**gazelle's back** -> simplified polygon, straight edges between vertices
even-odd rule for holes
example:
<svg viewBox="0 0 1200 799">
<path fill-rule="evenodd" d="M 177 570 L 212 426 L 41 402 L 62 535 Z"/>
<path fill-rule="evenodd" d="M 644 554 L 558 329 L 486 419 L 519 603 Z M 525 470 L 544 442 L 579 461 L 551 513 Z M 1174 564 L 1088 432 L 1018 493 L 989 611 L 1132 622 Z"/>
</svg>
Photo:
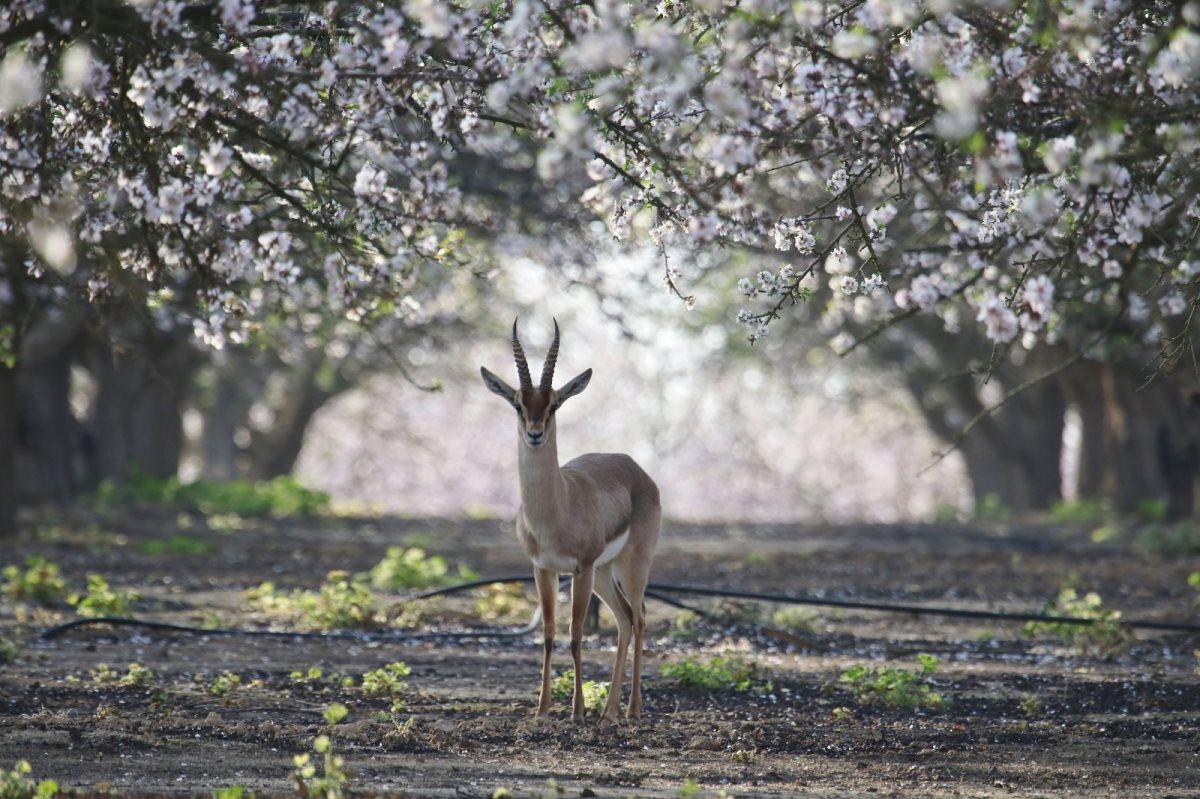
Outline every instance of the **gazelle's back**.
<svg viewBox="0 0 1200 799">
<path fill-rule="evenodd" d="M 586 481 L 593 481 L 602 493 L 616 494 L 627 493 L 630 502 L 629 509 L 631 513 L 658 507 L 660 503 L 659 489 L 652 478 L 629 456 L 623 453 L 587 453 L 574 458 L 561 468 L 570 483 L 572 479 L 571 471 L 584 477 Z"/>
</svg>

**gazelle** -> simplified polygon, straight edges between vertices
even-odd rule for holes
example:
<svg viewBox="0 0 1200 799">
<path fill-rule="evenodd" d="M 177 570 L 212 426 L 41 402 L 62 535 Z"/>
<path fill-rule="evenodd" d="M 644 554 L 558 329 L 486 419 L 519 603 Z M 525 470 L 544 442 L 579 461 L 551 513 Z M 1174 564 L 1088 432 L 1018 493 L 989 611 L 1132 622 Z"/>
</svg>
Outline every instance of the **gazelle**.
<svg viewBox="0 0 1200 799">
<path fill-rule="evenodd" d="M 551 702 L 551 658 L 555 633 L 555 611 L 559 574 L 572 573 L 570 643 L 574 667 L 573 719 L 584 718 L 581 658 L 581 643 L 584 619 L 593 591 L 606 603 L 616 619 L 618 628 L 617 650 L 604 719 L 615 720 L 619 714 L 626 659 L 631 637 L 633 645 L 633 671 L 628 716 L 637 719 L 641 709 L 641 665 L 645 627 L 644 595 L 660 530 L 661 508 L 657 485 L 635 461 L 626 454 L 590 453 L 559 466 L 556 441 L 556 413 L 565 401 L 585 390 L 593 373 L 589 368 L 555 391 L 552 384 L 560 337 L 557 323 L 538 387 L 534 387 L 514 319 L 512 345 L 520 386 L 515 390 L 484 367 L 480 369 L 486 388 L 508 401 L 517 411 L 520 502 L 516 523 L 517 536 L 532 561 L 543 621 L 544 650 L 538 716 L 547 715 Z"/>
</svg>

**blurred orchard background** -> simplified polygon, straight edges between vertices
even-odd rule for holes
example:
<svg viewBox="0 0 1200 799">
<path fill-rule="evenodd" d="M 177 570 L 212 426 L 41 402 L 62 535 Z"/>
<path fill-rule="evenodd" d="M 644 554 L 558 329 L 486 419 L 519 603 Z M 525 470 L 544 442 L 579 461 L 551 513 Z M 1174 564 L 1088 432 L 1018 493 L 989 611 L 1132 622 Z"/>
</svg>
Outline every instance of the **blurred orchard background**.
<svg viewBox="0 0 1200 799">
<path fill-rule="evenodd" d="M 517 315 L 531 356 L 540 361 L 556 317 L 564 328 L 560 375 L 595 368 L 593 386 L 562 415 L 562 452 L 629 451 L 659 479 L 672 518 L 790 521 L 904 521 L 1043 512 L 1072 501 L 1156 517 L 1190 517 L 1200 460 L 1193 325 L 1198 300 L 1200 4 L 1191 3 L 853 2 L 430 2 L 54 2 L 24 0 L 0 11 L 0 530 L 12 533 L 23 509 L 62 505 L 139 480 L 261 481 L 292 475 L 355 513 L 509 516 L 517 507 L 513 415 L 479 385 L 478 366 L 512 375 L 508 330 Z"/>
<path fill-rule="evenodd" d="M 956 456 L 921 477 L 917 472 L 932 465 L 937 442 L 923 426 L 911 396 L 905 394 L 896 376 L 840 359 L 825 347 L 778 352 L 759 344 L 752 351 L 729 321 L 732 312 L 715 298 L 707 310 L 686 311 L 655 284 L 652 264 L 628 259 L 602 264 L 604 277 L 635 290 L 635 296 L 599 301 L 591 291 L 557 285 L 554 271 L 527 261 L 496 277 L 500 291 L 513 299 L 487 307 L 508 314 L 478 321 L 479 333 L 436 352 L 418 342 L 407 358 L 422 364 L 409 372 L 418 384 L 442 379 L 445 390 L 431 394 L 391 371 L 373 375 L 318 414 L 296 467 L 302 481 L 364 508 L 410 514 L 514 514 L 518 506 L 516 425 L 509 407 L 484 390 L 477 371 L 480 364 L 516 380 L 508 339 L 511 316 L 521 313 L 522 340 L 536 370 L 550 342 L 553 314 L 562 325 L 561 381 L 591 366 L 596 374 L 583 397 L 559 417 L 561 461 L 589 451 L 627 451 L 658 479 L 669 517 L 680 520 L 820 521 L 919 519 L 969 506 L 969 489 Z"/>
</svg>

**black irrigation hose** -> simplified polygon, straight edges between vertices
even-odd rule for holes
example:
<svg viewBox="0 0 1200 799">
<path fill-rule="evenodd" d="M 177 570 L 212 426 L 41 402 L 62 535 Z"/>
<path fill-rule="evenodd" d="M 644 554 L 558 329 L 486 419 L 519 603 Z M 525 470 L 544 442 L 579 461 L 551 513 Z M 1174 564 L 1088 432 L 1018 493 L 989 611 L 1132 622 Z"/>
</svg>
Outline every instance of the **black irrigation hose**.
<svg viewBox="0 0 1200 799">
<path fill-rule="evenodd" d="M 907 613 L 919 615 L 936 615 L 961 618 L 988 619 L 1005 621 L 1044 622 L 1087 626 L 1107 621 L 1101 619 L 1055 616 L 1046 614 L 963 609 L 892 603 L 878 603 L 849 600 L 837 600 L 769 593 L 764 593 L 651 583 L 650 587 L 658 591 L 694 595 L 800 605 L 807 605 L 851 609 Z M 1161 622 L 1142 620 L 1117 620 L 1122 627 L 1179 632 L 1200 633 L 1200 625 L 1177 622 Z"/>
<path fill-rule="evenodd" d="M 691 610 L 705 617 L 709 614 L 662 595 L 672 593 L 777 603 L 875 611 L 1006 621 L 1041 622 L 1087 626 L 1104 621 L 1097 619 L 1056 616 L 1040 613 L 1024 613 L 843 600 L 666 584 L 650 583 L 646 592 L 647 596 L 675 607 Z M 522 628 L 420 633 L 298 632 L 234 629 L 210 629 L 130 618 L 102 617 L 76 620 L 47 629 L 36 637 L 41 640 L 50 640 L 76 628 L 100 624 L 107 624 L 212 636 L 251 636 L 306 639 L 348 639 L 361 641 L 398 642 L 501 639 L 523 637 L 536 631 L 540 618 L 540 611 Z M 514 575 L 505 577 L 481 579 L 411 595 L 405 601 L 411 601 L 458 593 L 475 588 L 502 583 L 529 583 L 534 579 L 530 576 Z M 1124 620 L 1119 623 L 1130 628 L 1177 632 L 1200 633 L 1200 625 L 1177 622 L 1159 622 L 1143 620 Z"/>
<path fill-rule="evenodd" d="M 106 624 L 211 636 L 242 636 L 311 639 L 346 639 L 364 642 L 398 642 L 460 640 L 480 640 L 500 638 L 519 638 L 530 634 L 537 629 L 541 614 L 539 609 L 527 625 L 514 629 L 495 629 L 430 633 L 380 633 L 337 631 L 333 632 L 309 632 L 196 627 L 171 623 L 120 617 L 98 617 L 75 620 L 49 628 L 38 635 L 37 640 L 50 640 L 79 627 Z M 493 584 L 517 582 L 524 583 L 534 581 L 531 576 L 517 575 L 515 576 L 476 580 L 412 595 L 406 601 L 420 600 L 464 591 Z"/>
<path fill-rule="evenodd" d="M 529 635 L 537 629 L 540 614 L 536 614 L 531 622 L 523 627 L 514 629 L 495 629 L 464 631 L 449 631 L 433 633 L 379 633 L 342 631 L 328 632 L 310 632 L 217 628 L 213 629 L 124 617 L 99 617 L 74 620 L 45 630 L 37 636 L 37 640 L 50 640 L 76 628 L 101 624 L 159 630 L 179 633 L 210 636 L 246 636 L 303 639 L 345 639 L 363 642 L 405 642 L 518 638 Z"/>
</svg>

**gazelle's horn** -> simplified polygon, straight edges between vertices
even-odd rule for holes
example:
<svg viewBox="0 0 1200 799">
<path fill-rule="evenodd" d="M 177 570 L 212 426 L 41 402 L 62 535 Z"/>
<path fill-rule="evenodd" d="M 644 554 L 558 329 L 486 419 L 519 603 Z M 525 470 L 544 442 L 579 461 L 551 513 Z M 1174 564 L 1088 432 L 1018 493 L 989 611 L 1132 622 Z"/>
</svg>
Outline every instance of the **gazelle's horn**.
<svg viewBox="0 0 1200 799">
<path fill-rule="evenodd" d="M 528 364 L 517 334 L 517 320 L 515 317 L 512 332 L 512 346 L 520 383 L 521 390 L 532 390 L 533 386 Z"/>
<path fill-rule="evenodd" d="M 541 377 L 540 388 L 548 391 L 552 389 L 553 376 L 558 355 L 560 336 L 559 328 L 556 319 L 554 321 L 554 338 L 545 361 Z"/>
</svg>

